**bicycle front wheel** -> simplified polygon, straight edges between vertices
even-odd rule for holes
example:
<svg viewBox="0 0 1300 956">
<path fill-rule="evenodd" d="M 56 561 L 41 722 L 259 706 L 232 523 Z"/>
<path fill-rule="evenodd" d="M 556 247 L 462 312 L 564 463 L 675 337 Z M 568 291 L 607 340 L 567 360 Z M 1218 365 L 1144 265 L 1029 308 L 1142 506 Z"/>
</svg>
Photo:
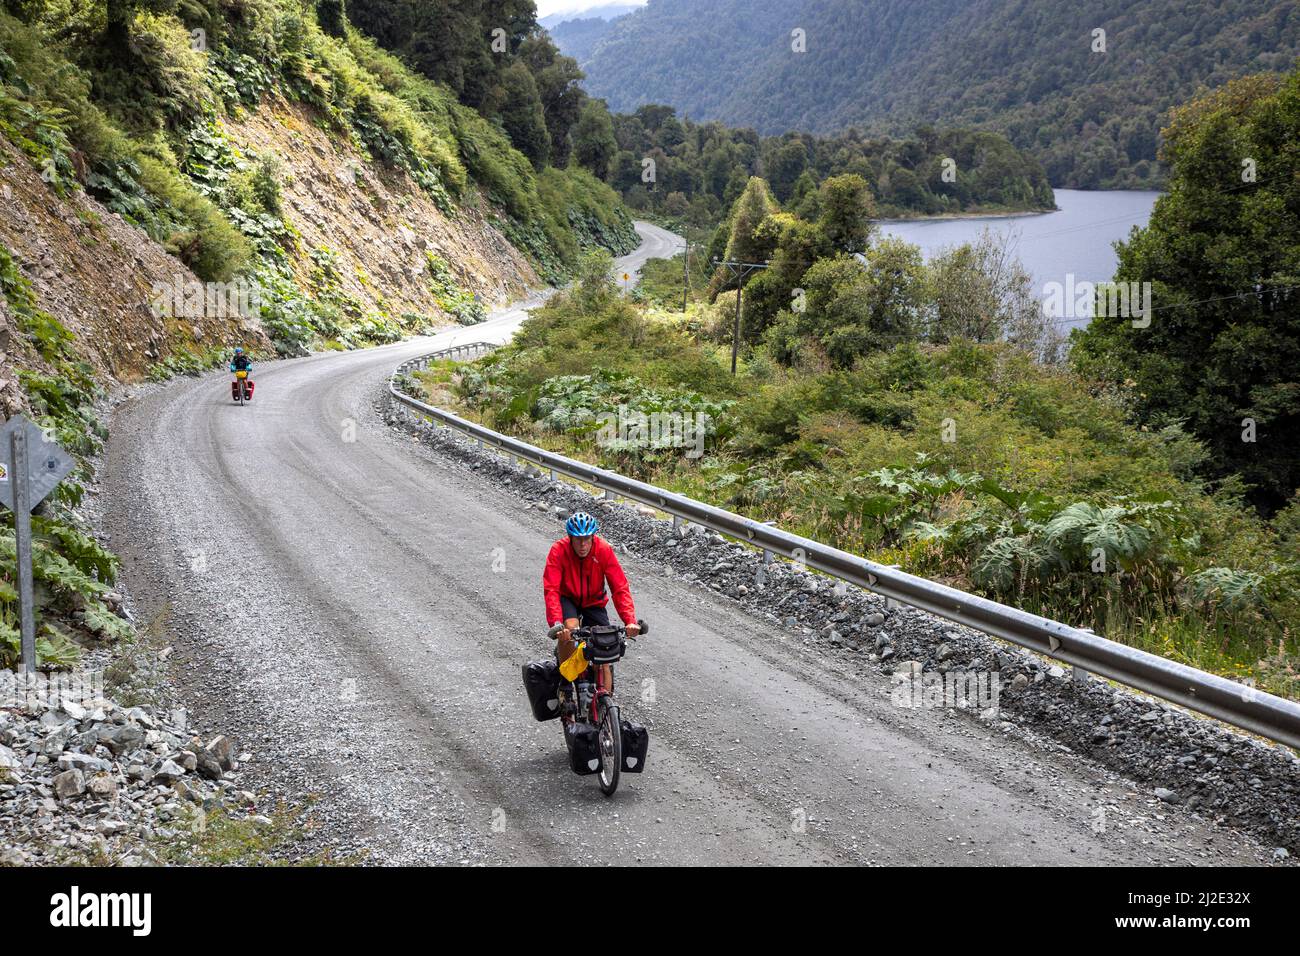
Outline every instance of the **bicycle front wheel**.
<svg viewBox="0 0 1300 956">
<path fill-rule="evenodd" d="M 600 786 L 603 794 L 610 797 L 617 789 L 621 770 L 622 760 L 621 721 L 618 706 L 606 699 L 601 708 L 598 730 L 601 764 L 599 775 Z"/>
</svg>

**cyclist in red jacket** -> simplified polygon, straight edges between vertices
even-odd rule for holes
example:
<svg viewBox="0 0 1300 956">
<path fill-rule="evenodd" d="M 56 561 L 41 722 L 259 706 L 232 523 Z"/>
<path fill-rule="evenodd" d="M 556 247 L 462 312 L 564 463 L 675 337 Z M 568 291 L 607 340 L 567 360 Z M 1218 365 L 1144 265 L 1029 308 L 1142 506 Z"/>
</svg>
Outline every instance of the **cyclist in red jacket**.
<svg viewBox="0 0 1300 956">
<path fill-rule="evenodd" d="M 558 634 L 557 657 L 563 663 L 576 649 L 571 637 L 572 630 L 581 627 L 610 624 L 606 605 L 610 595 L 629 636 L 636 636 L 639 632 L 636 613 L 627 579 L 612 547 L 596 535 L 598 524 L 595 518 L 580 511 L 566 521 L 567 536 L 554 543 L 548 555 L 543 575 L 543 587 L 548 625 L 564 624 Z"/>
</svg>

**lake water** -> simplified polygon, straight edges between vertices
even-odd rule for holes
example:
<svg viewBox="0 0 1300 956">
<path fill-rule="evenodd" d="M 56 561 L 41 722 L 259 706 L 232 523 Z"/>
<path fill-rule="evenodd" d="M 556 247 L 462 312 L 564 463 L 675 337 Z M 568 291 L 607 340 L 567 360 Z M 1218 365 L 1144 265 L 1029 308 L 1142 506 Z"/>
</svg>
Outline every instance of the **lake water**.
<svg viewBox="0 0 1300 956">
<path fill-rule="evenodd" d="M 1057 283 L 1067 294 L 1072 284 L 1110 282 L 1118 260 L 1111 243 L 1126 238 L 1133 227 L 1147 225 L 1158 191 L 1089 191 L 1058 189 L 1054 192 L 1059 210 L 1051 213 L 954 219 L 881 221 L 881 233 L 898 237 L 920 247 L 927 260 L 943 248 L 976 241 L 985 228 L 1011 235 L 1016 255 L 1033 278 L 1035 295 L 1045 297 L 1049 283 Z M 1064 324 L 1086 324 L 1086 318 Z"/>
</svg>

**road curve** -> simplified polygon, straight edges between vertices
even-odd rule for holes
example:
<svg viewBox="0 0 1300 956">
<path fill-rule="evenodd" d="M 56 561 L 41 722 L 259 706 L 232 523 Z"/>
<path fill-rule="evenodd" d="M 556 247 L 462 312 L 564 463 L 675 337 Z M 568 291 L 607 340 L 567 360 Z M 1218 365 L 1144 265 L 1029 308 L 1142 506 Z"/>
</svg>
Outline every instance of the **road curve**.
<svg viewBox="0 0 1300 956">
<path fill-rule="evenodd" d="M 146 619 L 148 640 L 173 646 L 176 678 L 196 707 L 196 722 L 231 733 L 252 756 L 249 780 L 292 802 L 315 793 L 313 842 L 382 863 L 1043 864 L 1251 863 L 1263 859 L 1262 848 L 1164 806 L 1078 757 L 1002 738 L 980 724 L 944 713 L 893 709 L 884 683 L 864 685 L 807 656 L 796 640 L 635 557 L 626 560 L 640 614 L 654 624 L 619 670 L 624 710 L 653 726 L 648 772 L 627 778 L 612 801 L 568 771 L 558 726 L 531 721 L 520 682 L 520 663 L 548 652 L 539 590 L 542 561 L 562 527 L 465 467 L 385 427 L 375 409 L 385 378 L 399 361 L 453 342 L 506 338 L 524 317 L 516 308 L 475 327 L 366 351 L 322 354 L 260 366 L 256 402 L 232 406 L 223 372 L 144 391 L 116 410 L 103 473 L 101 505 L 132 601 Z M 650 255 L 671 254 L 672 234 L 641 224 L 644 246 L 618 268 L 634 269 Z M 1096 826 L 1100 803 L 1125 806 L 1126 826 Z"/>
</svg>

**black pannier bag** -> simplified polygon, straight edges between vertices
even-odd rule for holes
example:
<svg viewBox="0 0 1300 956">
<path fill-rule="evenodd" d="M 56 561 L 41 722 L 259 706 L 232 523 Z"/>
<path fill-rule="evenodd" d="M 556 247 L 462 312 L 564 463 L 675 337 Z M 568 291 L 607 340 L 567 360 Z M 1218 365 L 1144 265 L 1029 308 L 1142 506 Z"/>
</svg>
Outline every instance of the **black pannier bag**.
<svg viewBox="0 0 1300 956">
<path fill-rule="evenodd" d="M 587 723 L 576 722 L 565 726 L 565 736 L 572 771 L 580 775 L 589 775 L 597 772 L 601 765 L 598 731 L 596 727 Z"/>
<path fill-rule="evenodd" d="M 595 626 L 590 629 L 591 633 L 586 642 L 585 657 L 592 664 L 610 664 L 618 661 L 625 655 L 626 643 L 625 639 L 618 629 L 612 626 Z"/>
<path fill-rule="evenodd" d="M 622 771 L 629 773 L 639 773 L 643 771 L 647 755 L 650 736 L 645 726 L 634 724 L 626 720 L 621 720 L 621 727 L 623 764 Z"/>
<path fill-rule="evenodd" d="M 558 665 L 553 659 L 526 663 L 522 669 L 523 680 L 533 714 L 537 721 L 545 721 L 560 717 L 560 708 L 558 696 L 560 677 Z"/>
</svg>

